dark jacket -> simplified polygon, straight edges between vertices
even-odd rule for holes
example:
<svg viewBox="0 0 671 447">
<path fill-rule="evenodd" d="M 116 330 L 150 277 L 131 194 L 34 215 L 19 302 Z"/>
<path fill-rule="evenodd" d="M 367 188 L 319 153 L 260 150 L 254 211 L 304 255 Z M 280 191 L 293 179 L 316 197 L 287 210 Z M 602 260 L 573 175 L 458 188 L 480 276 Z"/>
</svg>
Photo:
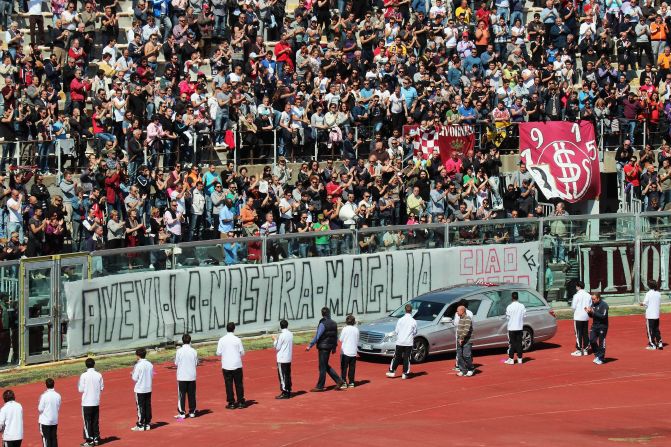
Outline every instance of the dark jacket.
<svg viewBox="0 0 671 447">
<path fill-rule="evenodd" d="M 593 327 L 606 328 L 608 327 L 608 313 L 609 307 L 607 303 L 602 299 L 598 304 L 592 306 L 592 311 L 591 315 L 593 319 Z"/>
<path fill-rule="evenodd" d="M 324 328 L 324 331 L 317 341 L 317 348 L 321 350 L 327 350 L 332 351 L 337 345 L 338 340 L 337 331 L 337 324 L 329 317 L 325 317 L 320 320 L 320 324 L 323 324 Z"/>
</svg>

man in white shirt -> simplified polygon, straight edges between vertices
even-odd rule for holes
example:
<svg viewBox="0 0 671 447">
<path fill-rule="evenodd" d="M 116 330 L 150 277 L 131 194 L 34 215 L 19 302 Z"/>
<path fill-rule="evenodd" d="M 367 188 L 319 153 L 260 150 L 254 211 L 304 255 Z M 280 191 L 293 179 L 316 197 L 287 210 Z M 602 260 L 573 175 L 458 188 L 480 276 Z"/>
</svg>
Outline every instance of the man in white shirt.
<svg viewBox="0 0 671 447">
<path fill-rule="evenodd" d="M 188 417 L 194 418 L 196 413 L 196 368 L 198 364 L 198 360 L 197 351 L 190 346 L 191 338 L 189 334 L 182 335 L 182 347 L 177 350 L 175 358 L 175 364 L 177 368 L 178 394 L 178 413 L 174 418 L 183 419 L 186 417 L 185 408 L 185 400 L 188 395 L 189 411 Z"/>
<path fill-rule="evenodd" d="M 517 364 L 523 364 L 523 347 L 522 343 L 523 327 L 524 318 L 526 310 L 524 305 L 518 301 L 518 292 L 512 292 L 512 302 L 506 307 L 507 330 L 508 328 L 509 347 L 508 352 L 509 358 L 504 362 L 511 365 L 515 363 L 514 358 L 517 353 Z"/>
<path fill-rule="evenodd" d="M 663 350 L 663 344 L 659 327 L 660 310 L 661 302 L 661 295 L 659 291 L 659 286 L 657 281 L 651 281 L 649 285 L 650 289 L 646 294 L 643 303 L 640 304 L 646 308 L 646 323 L 648 339 L 648 345 L 645 349 L 652 350 Z"/>
<path fill-rule="evenodd" d="M 86 358 L 85 363 L 87 370 L 80 377 L 78 385 L 78 390 L 82 395 L 82 412 L 84 423 L 84 442 L 80 445 L 84 447 L 98 445 L 100 441 L 99 422 L 99 415 L 100 395 L 104 388 L 103 378 L 101 374 L 95 370 L 95 361 L 91 358 Z"/>
<path fill-rule="evenodd" d="M 584 309 L 591 306 L 591 295 L 584 290 L 584 281 L 576 281 L 576 292 L 573 297 L 572 302 L 572 308 L 574 311 L 574 328 L 576 340 L 576 350 L 570 355 L 575 356 L 580 356 L 587 355 L 587 350 L 589 346 L 589 336 L 588 332 L 589 316 Z"/>
<path fill-rule="evenodd" d="M 3 394 L 4 405 L 0 410 L 0 429 L 3 433 L 3 447 L 20 447 L 23 439 L 23 414 L 22 407 L 19 403 L 15 401 L 15 393 L 11 390 L 5 390 Z"/>
<path fill-rule="evenodd" d="M 52 378 L 47 378 L 45 382 L 46 390 L 40 397 L 38 405 L 39 416 L 38 420 L 44 447 L 55 447 L 58 445 L 57 436 L 57 431 L 60 407 L 61 405 L 61 395 L 54 390 L 55 383 Z"/>
<path fill-rule="evenodd" d="M 222 368 L 225 383 L 228 406 L 227 404 L 226 409 L 242 409 L 246 407 L 244 396 L 242 361 L 242 356 L 244 356 L 244 349 L 241 341 L 238 337 L 234 335 L 235 323 L 229 322 L 226 327 L 227 331 L 226 335 L 220 338 L 217 347 L 216 355 L 221 356 Z M 235 385 L 235 394 L 232 386 Z M 237 403 L 235 398 L 237 395 Z"/>
<path fill-rule="evenodd" d="M 291 398 L 292 381 L 291 378 L 291 368 L 293 345 L 293 336 L 292 332 L 288 330 L 288 321 L 284 319 L 280 321 L 280 327 L 281 331 L 279 336 L 273 335 L 273 345 L 276 351 L 276 359 L 281 393 L 275 399 L 287 399 Z"/>
<path fill-rule="evenodd" d="M 24 241 L 23 222 L 22 209 L 23 195 L 17 189 L 13 189 L 7 203 L 7 207 L 9 214 L 9 221 L 7 229 L 8 234 L 15 232 L 19 232 L 19 240 L 22 244 Z"/>
<path fill-rule="evenodd" d="M 346 325 L 342 330 L 339 338 L 341 343 L 341 378 L 343 382 L 341 389 L 353 388 L 355 385 L 355 376 L 357 353 L 359 338 L 359 330 L 355 325 L 356 321 L 354 316 L 350 314 L 346 318 Z"/>
<path fill-rule="evenodd" d="M 150 430 L 151 418 L 152 418 L 151 399 L 153 380 L 153 364 L 146 359 L 147 352 L 145 348 L 140 348 L 136 350 L 137 360 L 132 372 L 132 379 L 135 383 L 134 392 L 136 396 L 137 416 L 138 418 L 136 424 L 131 430 L 136 431 L 145 431 Z"/>
<path fill-rule="evenodd" d="M 391 378 L 395 377 L 395 372 L 400 363 L 403 362 L 403 370 L 402 379 L 407 379 L 410 373 L 410 357 L 415 336 L 417 332 L 417 323 L 412 314 L 412 304 L 408 303 L 405 306 L 405 315 L 399 319 L 395 328 L 396 340 L 395 354 L 390 366 L 389 370 L 385 375 Z"/>
</svg>

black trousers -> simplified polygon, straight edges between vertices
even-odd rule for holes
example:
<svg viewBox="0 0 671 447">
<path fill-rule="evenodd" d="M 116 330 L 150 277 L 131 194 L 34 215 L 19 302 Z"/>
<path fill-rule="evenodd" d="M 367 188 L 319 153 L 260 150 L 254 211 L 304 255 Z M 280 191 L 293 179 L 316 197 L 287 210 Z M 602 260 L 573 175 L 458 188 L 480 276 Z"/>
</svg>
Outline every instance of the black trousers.
<svg viewBox="0 0 671 447">
<path fill-rule="evenodd" d="M 396 345 L 395 349 L 395 353 L 390 366 L 390 372 L 395 372 L 399 364 L 403 363 L 403 374 L 410 374 L 410 357 L 412 350 L 412 346 L 402 346 Z"/>
<path fill-rule="evenodd" d="M 355 373 L 356 367 L 356 356 L 351 357 L 343 354 L 341 354 L 341 379 L 346 383 L 350 384 L 354 384 Z"/>
<path fill-rule="evenodd" d="M 236 403 L 235 397 L 237 396 L 237 403 L 244 403 L 245 401 L 244 397 L 243 376 L 243 372 L 242 367 L 234 370 L 230 370 L 222 369 L 225 384 L 227 400 L 228 404 L 232 404 Z M 235 387 L 235 395 L 234 392 L 234 385 Z"/>
<path fill-rule="evenodd" d="M 510 359 L 514 359 L 515 354 L 517 354 L 518 359 L 521 359 L 523 355 L 522 337 L 523 331 L 521 330 L 517 330 L 513 331 L 508 331 L 509 345 L 508 354 Z"/>
<path fill-rule="evenodd" d="M 607 327 L 603 327 L 597 326 L 597 328 L 593 324 L 590 333 L 590 344 L 595 357 L 603 361 L 605 357 L 606 347 L 606 337 L 608 329 Z"/>
<path fill-rule="evenodd" d="M 647 319 L 647 329 L 649 344 L 654 347 L 658 347 L 661 342 L 661 333 L 659 327 L 659 319 Z"/>
<path fill-rule="evenodd" d="M 83 433 L 84 440 L 88 442 L 96 441 L 100 441 L 99 420 L 99 406 L 82 406 L 83 422 L 84 422 Z"/>
<path fill-rule="evenodd" d="M 278 363 L 277 366 L 280 388 L 281 392 L 286 395 L 290 395 L 292 389 L 291 370 L 291 363 Z"/>
<path fill-rule="evenodd" d="M 151 398 L 151 392 L 146 393 L 136 393 L 136 398 L 137 414 L 138 418 L 137 422 L 137 426 L 141 427 L 150 425 L 152 417 Z"/>
<path fill-rule="evenodd" d="M 582 321 L 574 320 L 574 328 L 576 340 L 576 350 L 585 350 L 589 345 L 589 321 Z"/>
<path fill-rule="evenodd" d="M 340 384 L 341 380 L 336 372 L 329 364 L 329 360 L 331 353 L 331 349 L 318 349 L 318 353 L 319 375 L 317 383 L 316 388 L 323 389 L 325 385 L 326 375 L 327 373 L 333 379 L 336 384 Z"/>
<path fill-rule="evenodd" d="M 23 440 L 17 440 L 13 441 L 3 441 L 3 447 L 21 447 L 22 441 Z"/>
<path fill-rule="evenodd" d="M 178 414 L 185 414 L 185 401 L 188 395 L 189 413 L 195 414 L 196 410 L 196 381 L 178 381 Z"/>
<path fill-rule="evenodd" d="M 43 440 L 43 447 L 58 447 L 57 432 L 57 425 L 44 425 L 40 424 L 39 426 L 41 435 Z"/>
</svg>

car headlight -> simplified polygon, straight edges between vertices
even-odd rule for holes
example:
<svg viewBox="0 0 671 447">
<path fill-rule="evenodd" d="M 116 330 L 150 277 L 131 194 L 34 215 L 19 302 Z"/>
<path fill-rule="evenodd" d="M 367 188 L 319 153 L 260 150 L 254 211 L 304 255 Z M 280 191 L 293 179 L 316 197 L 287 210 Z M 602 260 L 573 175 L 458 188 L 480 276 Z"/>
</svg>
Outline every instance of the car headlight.
<svg viewBox="0 0 671 447">
<path fill-rule="evenodd" d="M 397 336 L 395 332 L 388 332 L 390 333 L 386 333 L 382 341 L 384 343 L 394 342 L 397 340 Z"/>
</svg>

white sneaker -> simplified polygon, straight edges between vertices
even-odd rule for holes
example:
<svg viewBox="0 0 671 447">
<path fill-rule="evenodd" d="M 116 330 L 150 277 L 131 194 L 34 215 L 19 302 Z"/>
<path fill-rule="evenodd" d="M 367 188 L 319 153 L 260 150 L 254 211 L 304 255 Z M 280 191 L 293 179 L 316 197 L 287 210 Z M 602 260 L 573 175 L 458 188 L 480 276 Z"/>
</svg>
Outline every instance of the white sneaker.
<svg viewBox="0 0 671 447">
<path fill-rule="evenodd" d="M 149 431 L 151 430 L 151 426 L 149 425 L 145 425 L 144 428 L 145 431 Z"/>
<path fill-rule="evenodd" d="M 663 342 L 660 341 L 658 344 L 658 349 L 663 349 Z"/>
<path fill-rule="evenodd" d="M 388 372 L 387 371 L 386 376 L 390 378 L 394 378 L 395 377 L 395 373 L 393 372 Z"/>
<path fill-rule="evenodd" d="M 401 378 L 404 380 L 408 378 L 408 375 L 404 374 L 403 373 Z"/>
<path fill-rule="evenodd" d="M 648 345 L 647 347 L 646 345 L 646 350 L 654 350 L 658 349 L 654 346 Z"/>
<path fill-rule="evenodd" d="M 604 362 L 598 358 L 596 358 L 594 363 L 598 365 L 602 365 Z"/>
<path fill-rule="evenodd" d="M 570 354 L 573 356 L 581 356 L 583 355 L 583 351 L 579 350 L 577 350 L 573 352 Z"/>
<path fill-rule="evenodd" d="M 460 377 L 465 375 L 464 374 L 464 373 L 460 371 L 455 374 Z"/>
<path fill-rule="evenodd" d="M 465 376 L 470 377 L 474 375 L 474 371 L 471 370 L 469 371 L 465 374 Z"/>
<path fill-rule="evenodd" d="M 599 360 L 596 356 L 593 361 L 593 363 L 597 363 Z"/>
<path fill-rule="evenodd" d="M 146 429 L 142 426 L 138 426 L 136 425 L 131 428 L 132 431 L 143 431 Z"/>
<path fill-rule="evenodd" d="M 185 419 L 186 417 L 186 415 L 184 414 L 178 414 L 173 417 L 176 419 Z"/>
<path fill-rule="evenodd" d="M 514 360 L 510 358 L 509 358 L 503 363 L 510 365 L 514 364 Z"/>
<path fill-rule="evenodd" d="M 523 362 L 523 358 L 518 358 L 517 361 L 518 364 L 522 364 Z"/>
<path fill-rule="evenodd" d="M 589 355 L 588 354 L 588 350 L 586 349 L 582 351 L 582 355 L 585 356 Z"/>
</svg>

